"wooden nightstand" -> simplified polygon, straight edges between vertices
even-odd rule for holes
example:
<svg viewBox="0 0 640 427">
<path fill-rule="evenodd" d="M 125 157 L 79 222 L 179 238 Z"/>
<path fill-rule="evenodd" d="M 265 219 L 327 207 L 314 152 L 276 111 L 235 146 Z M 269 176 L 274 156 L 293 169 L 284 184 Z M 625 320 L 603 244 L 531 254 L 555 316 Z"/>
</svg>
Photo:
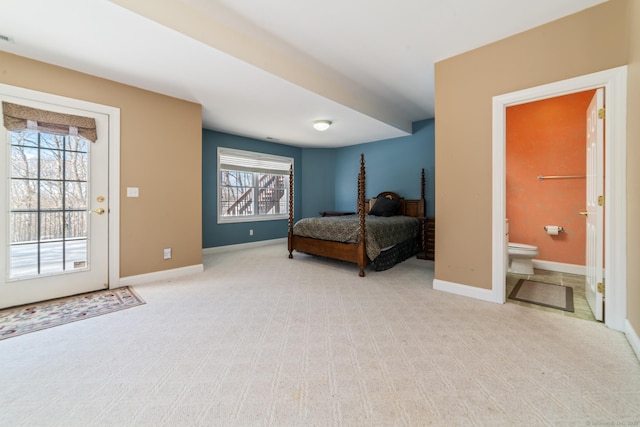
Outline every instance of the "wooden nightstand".
<svg viewBox="0 0 640 427">
<path fill-rule="evenodd" d="M 417 217 L 420 221 L 419 239 L 418 246 L 418 252 L 415 258 L 422 259 L 427 259 L 426 254 L 425 248 L 426 240 L 426 223 L 425 225 L 426 217 Z"/>
<path fill-rule="evenodd" d="M 431 260 L 435 260 L 435 218 L 431 217 L 426 219 L 425 230 L 425 245 L 426 259 Z"/>
</svg>

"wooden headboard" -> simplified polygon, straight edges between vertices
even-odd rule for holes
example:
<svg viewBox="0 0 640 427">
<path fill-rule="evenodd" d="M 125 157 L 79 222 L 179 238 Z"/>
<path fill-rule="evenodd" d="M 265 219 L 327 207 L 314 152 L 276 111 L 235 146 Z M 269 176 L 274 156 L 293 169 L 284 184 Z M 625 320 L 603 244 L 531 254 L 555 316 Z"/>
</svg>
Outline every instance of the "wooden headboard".
<svg viewBox="0 0 640 427">
<path fill-rule="evenodd" d="M 421 199 L 406 199 L 398 195 L 397 193 L 389 191 L 385 191 L 378 194 L 375 198 L 388 197 L 388 196 L 400 202 L 400 206 L 395 215 L 402 215 L 420 218 L 425 218 L 425 178 L 424 169 L 421 170 Z M 369 200 L 366 200 L 365 207 L 365 214 L 369 212 L 370 205 Z"/>
<path fill-rule="evenodd" d="M 401 215 L 422 218 L 425 216 L 425 199 L 406 199 L 398 195 L 396 192 L 386 191 L 379 194 L 374 198 L 376 199 L 384 197 L 389 197 L 400 202 L 400 205 L 395 215 Z M 371 198 L 365 202 L 365 213 L 369 212 Z"/>
</svg>

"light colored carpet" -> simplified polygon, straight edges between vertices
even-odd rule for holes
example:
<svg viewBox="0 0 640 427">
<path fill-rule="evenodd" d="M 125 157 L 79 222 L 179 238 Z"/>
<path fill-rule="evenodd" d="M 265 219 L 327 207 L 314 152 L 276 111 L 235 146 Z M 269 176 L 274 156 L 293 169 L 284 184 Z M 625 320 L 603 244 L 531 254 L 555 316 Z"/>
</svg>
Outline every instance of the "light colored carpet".
<svg viewBox="0 0 640 427">
<path fill-rule="evenodd" d="M 358 278 L 356 266 L 297 254 L 289 261 L 284 244 L 205 257 L 205 272 L 182 280 L 135 287 L 147 305 L 18 337 L 0 342 L 0 426 L 84 426 L 88 425 L 147 426 L 307 426 L 596 425 L 640 421 L 640 365 L 624 336 L 603 325 L 511 304 L 497 305 L 432 290 L 433 262 L 411 259 L 385 272 L 368 272 L 366 278 Z"/>
</svg>

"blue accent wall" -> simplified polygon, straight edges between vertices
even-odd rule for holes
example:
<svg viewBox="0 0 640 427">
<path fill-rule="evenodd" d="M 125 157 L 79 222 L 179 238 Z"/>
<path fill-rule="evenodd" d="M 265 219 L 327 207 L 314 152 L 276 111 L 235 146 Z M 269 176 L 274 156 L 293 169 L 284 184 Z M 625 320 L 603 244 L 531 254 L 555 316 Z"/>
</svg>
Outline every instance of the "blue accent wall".
<svg viewBox="0 0 640 427">
<path fill-rule="evenodd" d="M 301 194 L 302 200 L 302 217 L 309 217 L 318 216 L 319 212 L 335 210 L 335 182 L 336 178 L 335 165 L 336 149 L 302 149 L 302 181 L 301 186 L 302 190 Z"/>
<path fill-rule="evenodd" d="M 374 197 L 382 191 L 393 191 L 406 198 L 415 199 L 420 197 L 420 171 L 424 167 L 426 184 L 425 188 L 426 210 L 427 216 L 435 216 L 435 150 L 435 126 L 434 119 L 428 119 L 413 123 L 413 134 L 408 136 L 344 147 L 336 149 L 335 205 L 337 210 L 351 211 L 356 209 L 357 189 L 357 177 L 359 170 L 360 154 L 364 152 L 366 168 L 366 198 Z"/>
<path fill-rule="evenodd" d="M 302 163 L 301 158 L 302 148 L 289 146 L 203 129 L 203 153 L 202 157 L 203 165 L 203 216 L 203 247 L 207 248 L 282 238 L 287 236 L 288 220 L 261 221 L 220 224 L 217 223 L 217 187 L 218 183 L 217 170 L 217 146 L 264 153 L 290 157 L 294 159 L 294 181 L 300 179 Z M 301 190 L 294 186 L 294 212 L 301 212 L 302 201 L 300 196 Z M 253 236 L 249 236 L 249 230 L 253 230 Z"/>
<path fill-rule="evenodd" d="M 225 147 L 290 157 L 294 158 L 294 220 L 304 217 L 318 216 L 319 212 L 335 210 L 356 211 L 357 175 L 359 171 L 360 153 L 365 153 L 366 171 L 366 198 L 373 197 L 382 191 L 393 191 L 407 198 L 420 198 L 420 170 L 425 168 L 427 216 L 433 216 L 435 211 L 434 156 L 435 127 L 433 118 L 413 123 L 413 135 L 339 148 L 324 149 L 318 148 L 301 148 L 274 143 L 203 129 L 203 247 L 207 248 L 282 238 L 287 237 L 287 220 L 246 222 L 227 224 L 217 224 L 217 146 Z M 254 232 L 253 236 L 248 235 L 251 228 Z"/>
</svg>

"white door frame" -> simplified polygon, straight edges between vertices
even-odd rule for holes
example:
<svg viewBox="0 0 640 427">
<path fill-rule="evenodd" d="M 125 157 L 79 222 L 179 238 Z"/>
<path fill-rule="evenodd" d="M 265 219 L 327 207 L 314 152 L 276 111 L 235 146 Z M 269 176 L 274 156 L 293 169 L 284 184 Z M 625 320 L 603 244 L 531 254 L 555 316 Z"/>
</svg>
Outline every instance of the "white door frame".
<svg viewBox="0 0 640 427">
<path fill-rule="evenodd" d="M 597 88 L 604 87 L 607 125 L 605 131 L 605 231 L 605 270 L 604 274 L 606 286 L 605 311 L 605 323 L 609 328 L 625 332 L 626 310 L 626 158 L 626 127 L 627 65 L 591 74 L 493 97 L 492 147 L 493 159 L 493 176 L 492 253 L 492 302 L 505 303 L 506 282 L 505 273 L 505 248 L 506 187 L 506 107 Z"/>
<path fill-rule="evenodd" d="M 109 249 L 108 253 L 109 271 L 109 288 L 120 287 L 120 228 L 119 224 L 120 212 L 120 108 L 109 106 L 46 93 L 0 83 L 0 93 L 16 97 L 31 99 L 36 101 L 84 110 L 95 111 L 107 115 L 109 119 L 109 198 Z"/>
</svg>

